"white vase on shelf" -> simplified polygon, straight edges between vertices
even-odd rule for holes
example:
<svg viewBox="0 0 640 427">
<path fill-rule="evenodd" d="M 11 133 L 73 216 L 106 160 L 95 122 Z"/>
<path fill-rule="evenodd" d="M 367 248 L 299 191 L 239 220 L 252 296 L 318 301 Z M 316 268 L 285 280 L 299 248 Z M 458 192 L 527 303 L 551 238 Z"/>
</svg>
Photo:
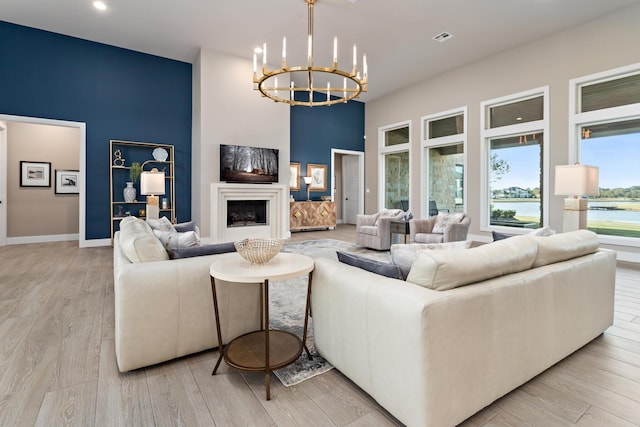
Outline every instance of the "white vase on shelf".
<svg viewBox="0 0 640 427">
<path fill-rule="evenodd" d="M 135 187 L 133 186 L 133 182 L 128 182 L 127 181 L 126 186 L 123 190 L 123 195 L 125 202 L 133 202 L 136 200 L 136 196 L 137 192 Z"/>
</svg>

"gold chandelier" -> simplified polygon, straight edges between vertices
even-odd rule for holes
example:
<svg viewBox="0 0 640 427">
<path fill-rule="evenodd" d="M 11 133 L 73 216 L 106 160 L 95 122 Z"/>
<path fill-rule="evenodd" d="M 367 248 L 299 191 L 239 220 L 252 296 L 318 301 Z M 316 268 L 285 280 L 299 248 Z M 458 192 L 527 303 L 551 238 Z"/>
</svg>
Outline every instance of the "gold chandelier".
<svg viewBox="0 0 640 427">
<path fill-rule="evenodd" d="M 259 90 L 263 95 L 277 102 L 312 107 L 345 103 L 357 97 L 363 92 L 367 92 L 367 68 L 366 55 L 363 55 L 363 70 L 362 77 L 357 68 L 357 50 L 355 44 L 353 48 L 353 66 L 351 72 L 338 69 L 337 52 L 337 37 L 333 40 L 333 62 L 332 67 L 322 67 L 314 65 L 313 52 L 313 9 L 317 0 L 305 0 L 308 7 L 307 66 L 287 66 L 286 57 L 286 37 L 283 41 L 281 68 L 273 71 L 267 70 L 267 44 L 263 44 L 262 53 L 262 67 L 260 76 L 257 69 L 258 53 L 254 53 L 253 60 L 253 76 L 254 90 Z M 295 92 L 308 92 L 308 101 L 300 101 L 295 99 Z M 314 92 L 326 93 L 326 99 L 314 101 Z M 326 86 L 320 87 L 314 86 L 314 79 L 321 80 L 326 77 Z M 337 84 L 331 85 L 331 76 L 335 80 L 335 76 L 342 76 L 342 85 Z M 291 81 L 289 85 L 280 87 L 278 83 L 278 76 L 285 77 L 280 81 L 285 80 Z M 306 80 L 306 87 L 295 86 L 294 81 Z M 303 75 L 303 79 L 294 79 L 293 76 Z"/>
</svg>

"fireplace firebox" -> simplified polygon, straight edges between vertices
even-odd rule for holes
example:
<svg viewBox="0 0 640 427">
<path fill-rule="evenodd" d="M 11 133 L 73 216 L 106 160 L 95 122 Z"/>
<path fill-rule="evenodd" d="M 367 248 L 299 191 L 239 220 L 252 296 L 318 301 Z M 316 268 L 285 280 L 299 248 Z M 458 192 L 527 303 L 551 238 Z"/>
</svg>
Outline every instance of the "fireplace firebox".
<svg viewBox="0 0 640 427">
<path fill-rule="evenodd" d="M 267 200 L 227 200 L 227 227 L 240 227 L 258 225 L 267 225 Z"/>
</svg>

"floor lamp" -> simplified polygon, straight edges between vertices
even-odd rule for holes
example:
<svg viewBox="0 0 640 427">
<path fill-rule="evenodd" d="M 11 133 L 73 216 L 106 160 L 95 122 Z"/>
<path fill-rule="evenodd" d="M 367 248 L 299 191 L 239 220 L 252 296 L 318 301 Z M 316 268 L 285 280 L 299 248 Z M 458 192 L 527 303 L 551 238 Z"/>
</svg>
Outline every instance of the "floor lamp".
<svg viewBox="0 0 640 427">
<path fill-rule="evenodd" d="M 158 195 L 165 195 L 165 176 L 164 172 L 159 172 L 157 168 L 153 168 L 151 171 L 143 172 L 141 173 L 140 182 L 141 195 L 147 195 L 146 214 L 148 219 L 159 219 L 159 208 Z"/>
<path fill-rule="evenodd" d="M 595 166 L 577 164 L 573 165 L 557 165 L 555 168 L 555 195 L 573 196 L 564 199 L 563 225 L 564 232 L 587 228 L 587 220 L 588 200 L 581 196 L 597 196 L 599 193 L 599 168 Z"/>
</svg>

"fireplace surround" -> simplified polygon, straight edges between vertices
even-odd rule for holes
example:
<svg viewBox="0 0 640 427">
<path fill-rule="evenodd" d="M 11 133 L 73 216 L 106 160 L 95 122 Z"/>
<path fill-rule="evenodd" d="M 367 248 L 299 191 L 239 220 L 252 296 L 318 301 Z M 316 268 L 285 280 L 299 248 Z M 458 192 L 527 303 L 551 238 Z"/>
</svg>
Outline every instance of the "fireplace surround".
<svg viewBox="0 0 640 427">
<path fill-rule="evenodd" d="M 287 186 L 277 184 L 248 184 L 226 183 L 212 183 L 211 188 L 211 242 L 224 242 L 235 241 L 247 238 L 289 238 L 288 224 L 289 214 L 288 209 Z M 236 218 L 235 224 L 230 219 L 230 215 L 233 211 L 237 214 L 237 202 L 245 202 L 247 206 L 254 206 L 259 202 L 264 205 L 264 223 L 260 223 L 249 218 L 252 212 L 258 216 L 256 211 L 249 208 L 243 213 L 239 213 L 244 219 Z"/>
</svg>

